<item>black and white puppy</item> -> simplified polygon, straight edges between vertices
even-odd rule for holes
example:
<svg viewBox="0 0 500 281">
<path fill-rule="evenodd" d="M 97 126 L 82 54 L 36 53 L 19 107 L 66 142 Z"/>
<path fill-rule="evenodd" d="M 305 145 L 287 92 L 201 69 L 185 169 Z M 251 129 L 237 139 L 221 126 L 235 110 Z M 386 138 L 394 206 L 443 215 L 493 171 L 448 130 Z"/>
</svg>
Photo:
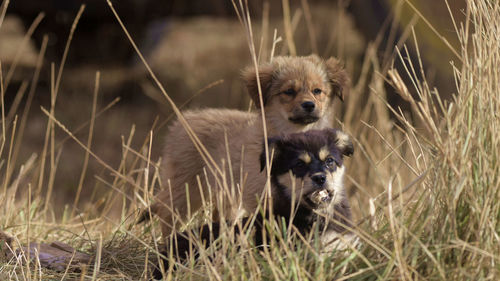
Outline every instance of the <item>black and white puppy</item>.
<svg viewBox="0 0 500 281">
<path fill-rule="evenodd" d="M 350 156 L 353 152 L 353 145 L 349 137 L 340 130 L 331 129 L 313 130 L 302 133 L 291 134 L 281 137 L 268 139 L 272 153 L 271 181 L 273 196 L 273 216 L 284 218 L 287 223 L 292 223 L 301 234 L 307 234 L 316 222 L 321 232 L 321 238 L 324 248 L 328 251 L 340 246 L 340 242 L 347 239 L 338 239 L 340 234 L 350 239 L 352 235 L 346 228 L 351 227 L 351 209 L 344 188 L 343 179 L 345 170 L 344 161 L 344 156 Z M 265 155 L 264 152 L 261 156 L 261 168 L 265 169 Z M 259 230 L 257 226 L 256 242 L 259 242 Z"/>
<path fill-rule="evenodd" d="M 284 220 L 287 225 L 291 223 L 303 235 L 307 235 L 314 227 L 319 226 L 322 248 L 326 251 L 345 247 L 344 241 L 352 241 L 354 236 L 348 229 L 351 225 L 351 209 L 343 187 L 344 165 L 344 156 L 350 156 L 353 152 L 353 145 L 349 137 L 340 130 L 332 129 L 324 129 L 292 134 L 268 139 L 272 162 L 271 169 L 272 212 L 265 211 L 260 213 L 255 219 L 255 246 L 261 246 L 266 244 L 266 237 L 263 233 L 264 218 L 270 220 L 274 219 L 280 222 Z M 175 257 L 181 260 L 185 259 L 190 248 L 190 242 L 186 233 L 179 233 L 173 235 L 173 252 Z M 219 222 L 211 225 L 205 225 L 200 229 L 199 236 L 206 246 L 219 236 L 220 228 Z M 265 162 L 266 154 L 262 151 L 261 158 L 261 170 L 265 170 Z M 249 218 L 245 218 L 241 225 L 245 225 Z M 155 277 L 161 277 L 161 273 L 157 271 Z M 236 225 L 235 232 L 239 234 L 240 230 Z M 164 260 L 165 266 L 169 262 Z"/>
</svg>

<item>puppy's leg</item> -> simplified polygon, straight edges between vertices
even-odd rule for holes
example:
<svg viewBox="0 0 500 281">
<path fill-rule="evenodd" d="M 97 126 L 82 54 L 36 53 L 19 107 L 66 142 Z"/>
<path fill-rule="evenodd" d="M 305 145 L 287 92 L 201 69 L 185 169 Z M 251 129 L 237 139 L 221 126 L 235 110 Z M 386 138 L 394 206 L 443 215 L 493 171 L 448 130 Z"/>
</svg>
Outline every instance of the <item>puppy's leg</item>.
<svg viewBox="0 0 500 281">
<path fill-rule="evenodd" d="M 189 218 L 192 215 L 201 208 L 203 204 L 202 195 L 197 183 L 190 181 L 186 183 L 178 183 L 178 180 L 170 183 L 169 187 L 168 187 L 158 195 L 157 202 L 152 206 L 152 211 L 158 215 L 160 219 L 162 228 L 162 233 L 164 238 L 169 236 L 179 223 L 185 223 Z"/>
<path fill-rule="evenodd" d="M 220 234 L 220 224 L 216 222 L 211 225 L 205 225 L 195 230 L 189 231 L 192 232 L 174 233 L 166 242 L 165 249 L 160 253 L 168 259 L 161 259 L 165 271 L 169 269 L 170 263 L 174 260 L 183 264 L 192 252 L 196 260 L 199 256 L 198 252 L 197 243 L 191 238 L 199 237 L 204 248 L 208 248 L 214 240 L 218 238 Z M 158 281 L 164 277 L 160 269 L 159 265 L 153 272 L 153 278 Z M 172 256 L 173 260 L 168 260 L 170 257 L 170 251 L 172 251 Z"/>
</svg>

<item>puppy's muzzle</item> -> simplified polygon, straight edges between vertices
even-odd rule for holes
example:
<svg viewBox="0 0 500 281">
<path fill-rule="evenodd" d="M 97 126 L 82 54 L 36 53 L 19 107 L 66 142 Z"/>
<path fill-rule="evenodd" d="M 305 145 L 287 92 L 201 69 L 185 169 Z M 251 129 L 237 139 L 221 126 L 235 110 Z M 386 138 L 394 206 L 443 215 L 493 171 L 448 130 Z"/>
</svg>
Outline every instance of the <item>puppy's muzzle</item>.
<svg viewBox="0 0 500 281">
<path fill-rule="evenodd" d="M 326 176 L 322 174 L 318 174 L 311 176 L 311 179 L 317 187 L 322 188 L 326 181 Z"/>
<path fill-rule="evenodd" d="M 313 123 L 319 120 L 318 113 L 313 109 L 310 111 L 306 111 L 301 105 L 302 110 L 299 112 L 294 114 L 294 116 L 290 117 L 289 116 L 289 121 L 295 124 L 305 125 Z"/>
<path fill-rule="evenodd" d="M 331 202 L 333 198 L 332 194 L 327 190 L 325 189 L 320 189 L 313 192 L 308 196 L 310 201 L 311 202 L 312 202 L 315 207 L 319 207 L 323 205 L 325 205 Z"/>
<path fill-rule="evenodd" d="M 289 121 L 296 124 L 305 125 L 313 123 L 319 120 L 320 119 L 319 117 L 320 113 L 317 106 L 315 102 L 311 101 L 303 101 L 303 102 L 297 105 L 293 111 L 293 115 L 289 117 Z"/>
<path fill-rule="evenodd" d="M 311 180 L 316 188 L 316 190 L 311 193 L 308 197 L 314 204 L 319 206 L 320 205 L 329 203 L 332 200 L 333 196 L 330 191 L 329 191 L 325 188 L 325 184 L 327 180 L 326 176 L 322 173 L 317 173 L 310 176 Z"/>
<path fill-rule="evenodd" d="M 301 104 L 301 106 L 305 112 L 306 112 L 310 113 L 314 111 L 315 107 L 315 103 L 311 101 L 306 101 Z"/>
</svg>

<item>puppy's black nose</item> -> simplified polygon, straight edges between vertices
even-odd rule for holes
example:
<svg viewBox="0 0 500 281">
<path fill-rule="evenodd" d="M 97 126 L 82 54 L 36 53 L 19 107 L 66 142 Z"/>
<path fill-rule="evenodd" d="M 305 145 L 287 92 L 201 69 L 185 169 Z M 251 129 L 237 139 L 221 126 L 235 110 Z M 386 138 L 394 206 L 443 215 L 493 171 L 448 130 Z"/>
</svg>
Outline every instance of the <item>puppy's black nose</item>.
<svg viewBox="0 0 500 281">
<path fill-rule="evenodd" d="M 310 101 L 308 101 L 301 104 L 301 105 L 303 109 L 307 112 L 312 112 L 315 108 L 315 103 Z"/>
<path fill-rule="evenodd" d="M 322 187 L 326 181 L 326 176 L 324 175 L 315 175 L 311 177 L 312 181 L 318 185 L 320 187 Z"/>
</svg>

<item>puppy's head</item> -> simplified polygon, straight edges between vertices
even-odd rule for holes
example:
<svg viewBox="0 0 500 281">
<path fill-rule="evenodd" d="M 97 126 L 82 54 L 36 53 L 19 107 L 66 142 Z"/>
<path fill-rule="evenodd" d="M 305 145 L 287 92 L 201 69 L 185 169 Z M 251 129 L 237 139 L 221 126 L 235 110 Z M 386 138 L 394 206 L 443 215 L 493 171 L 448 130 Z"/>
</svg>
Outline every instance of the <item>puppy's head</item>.
<svg viewBox="0 0 500 281">
<path fill-rule="evenodd" d="M 290 201 L 295 191 L 295 199 L 306 207 L 315 209 L 340 202 L 345 196 L 343 185 L 343 176 L 344 172 L 343 157 L 353 155 L 353 146 L 349 137 L 340 130 L 330 129 L 312 130 L 302 133 L 291 134 L 283 137 L 271 138 L 268 141 L 272 157 L 271 175 L 276 188 L 280 188 Z M 261 169 L 265 169 L 265 154 L 264 151 L 261 155 Z"/>
<path fill-rule="evenodd" d="M 335 96 L 342 100 L 347 93 L 349 84 L 349 78 L 338 59 L 330 58 L 326 61 L 315 55 L 304 57 L 277 57 L 270 63 L 261 64 L 258 69 L 260 84 L 267 118 L 280 119 L 299 125 L 306 125 L 316 122 L 325 115 Z M 260 108 L 259 94 L 255 67 L 249 67 L 242 72 L 250 95 L 256 106 Z"/>
</svg>

